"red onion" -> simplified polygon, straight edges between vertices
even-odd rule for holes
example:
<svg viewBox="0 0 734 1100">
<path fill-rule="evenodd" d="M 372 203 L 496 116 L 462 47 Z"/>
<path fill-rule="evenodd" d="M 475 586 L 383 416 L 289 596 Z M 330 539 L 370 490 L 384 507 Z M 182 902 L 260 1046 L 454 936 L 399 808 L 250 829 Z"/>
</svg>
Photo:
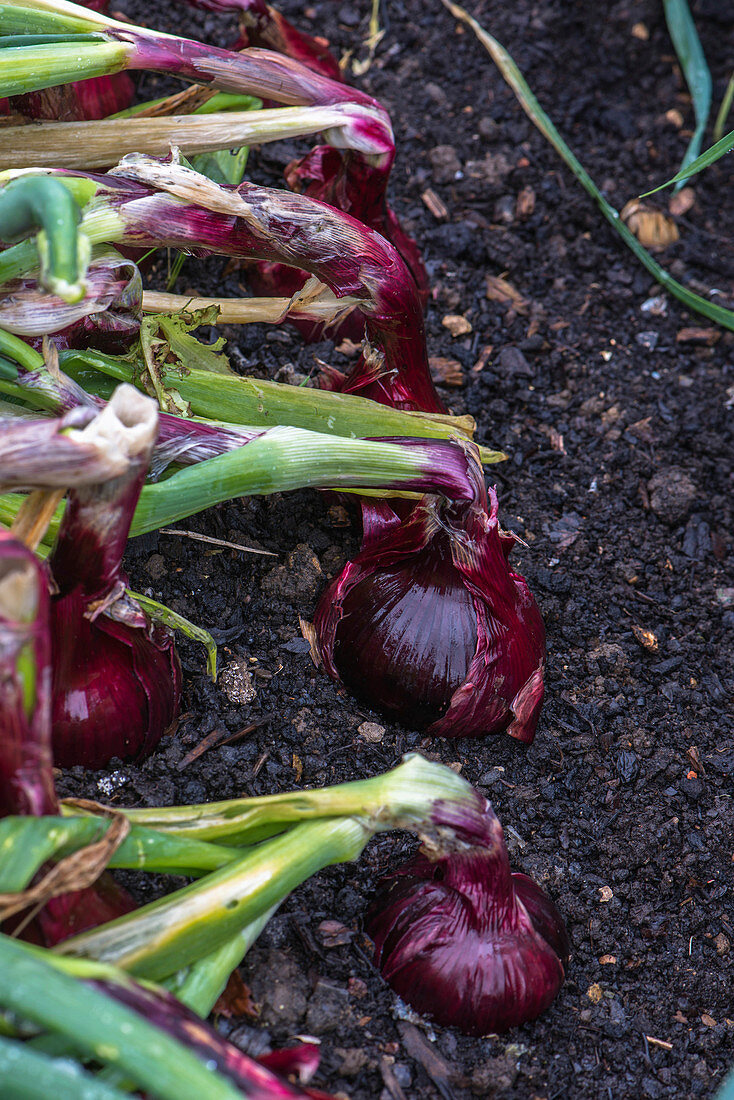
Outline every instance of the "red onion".
<svg viewBox="0 0 734 1100">
<path fill-rule="evenodd" d="M 135 507 L 146 475 L 157 428 L 155 405 L 128 385 L 118 388 L 99 421 L 106 417 L 107 432 L 128 459 L 128 470 L 113 480 L 72 490 L 49 565 L 57 590 L 51 604 L 51 627 L 53 650 L 53 746 L 55 762 L 62 767 L 80 763 L 90 768 L 103 767 L 113 756 L 136 757 L 149 753 L 177 719 L 180 695 L 181 672 L 171 634 L 149 620 L 139 607 L 123 594 L 127 580 L 120 566 Z"/>
<path fill-rule="evenodd" d="M 387 503 L 363 503 L 364 537 L 360 553 L 326 589 L 316 611 L 314 623 L 325 668 L 365 702 L 438 736 L 479 736 L 504 730 L 521 741 L 532 742 L 542 702 L 545 638 L 541 614 L 524 578 L 511 571 L 506 561 L 516 537 L 499 529 L 497 495 L 491 489 L 488 500 L 480 468 L 472 463 L 473 500 L 451 503 L 427 496 L 404 518 Z"/>
<path fill-rule="evenodd" d="M 34 554 L 8 533 L 0 531 L 0 816 L 11 814 L 30 815 L 59 814 L 60 810 L 53 783 L 50 728 L 51 700 L 51 654 L 47 576 Z M 72 892 L 49 900 L 25 934 L 51 946 L 70 936 L 119 917 L 135 908 L 134 900 L 108 875 L 103 875 L 92 888 Z"/>
<path fill-rule="evenodd" d="M 413 1008 L 444 1026 L 455 1026 L 472 1036 L 501 1032 L 537 1017 L 551 1004 L 564 979 L 570 941 L 555 905 L 530 877 L 511 873 L 501 826 L 491 807 L 487 804 L 483 843 L 459 846 L 454 851 L 417 856 L 381 882 L 367 916 L 366 930 L 375 943 L 375 961 L 390 986 Z"/>
<path fill-rule="evenodd" d="M 328 41 L 322 37 L 313 37 L 297 29 L 278 11 L 262 0 L 188 0 L 196 7 L 219 12 L 238 11 L 242 35 L 232 48 L 238 50 L 249 47 L 256 47 L 284 54 L 316 73 L 337 81 L 342 80 L 339 64 L 330 52 Z"/>
</svg>

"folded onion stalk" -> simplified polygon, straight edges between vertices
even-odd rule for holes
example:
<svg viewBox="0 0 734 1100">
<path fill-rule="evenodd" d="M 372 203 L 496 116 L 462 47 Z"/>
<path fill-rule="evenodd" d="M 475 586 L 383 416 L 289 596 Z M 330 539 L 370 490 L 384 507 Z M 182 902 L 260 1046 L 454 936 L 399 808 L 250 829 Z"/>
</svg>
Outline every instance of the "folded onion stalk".
<svg viewBox="0 0 734 1100">
<path fill-rule="evenodd" d="M 397 251 L 386 240 L 353 218 L 313 199 L 246 183 L 235 189 L 222 187 L 182 166 L 131 154 L 110 175 L 80 177 L 96 184 L 98 196 L 87 205 L 81 228 L 94 244 L 105 241 L 140 246 L 169 245 L 200 255 L 219 253 L 242 258 L 265 258 L 307 270 L 328 286 L 337 297 L 348 295 L 357 300 L 366 319 L 366 334 L 378 353 L 372 356 L 362 394 L 395 407 L 432 412 L 445 412 L 429 375 L 422 311 L 416 287 Z M 0 278 L 15 278 L 34 266 L 33 242 L 24 242 L 0 255 Z M 71 181 L 78 178 L 61 173 L 56 178 Z M 356 370 L 365 375 L 365 363 Z"/>
<path fill-rule="evenodd" d="M 17 114 L 28 120 L 44 120 L 65 121 L 101 119 L 128 108 L 132 103 L 135 96 L 135 86 L 129 74 L 122 73 L 79 81 L 13 97 L 8 100 L 0 100 L 0 114 Z M 81 6 L 99 12 L 105 13 L 110 9 L 107 0 L 82 0 Z"/>
<path fill-rule="evenodd" d="M 330 52 L 328 40 L 319 36 L 314 37 L 298 30 L 276 9 L 262 0 L 188 0 L 196 7 L 216 12 L 236 11 L 239 15 L 241 38 L 232 48 L 238 50 L 252 46 L 287 55 L 315 72 L 338 82 L 342 79 L 339 64 Z"/>
<path fill-rule="evenodd" d="M 9 281 L 0 288 L 0 328 L 27 337 L 32 346 L 41 347 L 41 336 L 53 334 L 57 348 L 85 348 L 91 345 L 101 351 L 113 354 L 125 352 L 139 335 L 142 306 L 142 280 L 135 263 L 106 248 L 92 257 L 86 273 L 84 298 L 72 304 L 49 292 L 30 276 Z"/>
<path fill-rule="evenodd" d="M 17 45 L 3 50 L 0 59 L 0 95 L 60 84 L 76 76 L 109 73 L 131 67 L 178 74 L 225 91 L 252 94 L 281 104 L 324 106 L 336 104 L 354 105 L 355 109 L 342 126 L 327 131 L 326 140 L 346 153 L 323 160 L 322 173 L 328 168 L 328 175 L 314 183 L 314 196 L 337 206 L 342 197 L 351 204 L 345 209 L 383 235 L 395 233 L 394 242 L 424 294 L 427 279 L 415 244 L 401 229 L 386 200 L 387 182 L 396 151 L 389 118 L 380 104 L 367 95 L 309 69 L 290 57 L 260 49 L 231 52 L 98 16 L 63 0 L 9 0 L 2 19 L 6 35 L 61 33 L 76 35 L 77 42 Z M 304 165 L 307 175 L 315 170 Z M 290 294 L 285 285 L 280 294 Z"/>
<path fill-rule="evenodd" d="M 70 188 L 51 178 L 24 175 L 9 181 L 0 192 L 0 241 L 8 244 L 18 240 L 36 259 L 29 264 L 24 264 L 8 279 L 40 270 L 39 280 L 43 287 L 67 303 L 78 303 L 84 298 L 86 291 L 85 275 L 90 253 L 90 241 L 78 227 L 82 217 L 81 206 Z M 36 231 L 38 235 L 31 241 L 23 240 Z M 88 184 L 86 198 L 91 194 Z"/>
<path fill-rule="evenodd" d="M 499 528 L 497 494 L 486 491 L 479 465 L 471 462 L 472 500 L 454 504 L 427 496 L 405 516 L 387 503 L 363 503 L 364 538 L 360 553 L 326 589 L 317 608 L 314 623 L 325 670 L 365 702 L 431 734 L 454 737 L 477 736 L 504 731 L 524 742 L 532 742 L 542 703 L 546 637 L 540 612 L 524 578 L 509 569 L 507 559 L 516 539 Z"/>
<path fill-rule="evenodd" d="M 413 858 L 380 883 L 367 917 L 366 930 L 375 943 L 375 962 L 390 985 L 410 1006 L 443 1026 L 455 1026 L 472 1036 L 500 1032 L 536 1018 L 551 1003 L 563 982 L 569 951 L 568 935 L 557 909 L 540 887 L 528 876 L 511 872 L 501 825 L 487 803 L 482 842 L 446 851 L 428 851 Z"/>
<path fill-rule="evenodd" d="M 177 720 L 182 675 L 171 634 L 153 623 L 125 592 L 127 580 L 120 566 L 132 519 L 149 465 L 158 423 L 154 402 L 127 386 L 120 386 L 93 425 L 101 441 L 124 458 L 125 472 L 110 480 L 71 489 L 58 536 L 48 564 L 57 589 L 52 600 L 51 619 L 54 658 L 53 679 L 53 745 L 55 762 L 62 767 L 80 763 L 91 768 L 103 767 L 114 755 L 124 758 L 146 756 Z"/>
<path fill-rule="evenodd" d="M 32 552 L 6 532 L 0 532 L 0 817 L 10 814 L 38 816 L 59 813 L 53 779 L 50 723 L 51 709 L 51 646 L 47 576 Z M 39 913 L 33 927 L 33 932 L 49 945 L 98 924 L 103 924 L 133 909 L 134 901 L 106 874 L 91 888 L 69 891 L 62 897 L 51 898 Z M 12 861 L 13 845 L 9 840 L 4 846 L 4 865 Z"/>
<path fill-rule="evenodd" d="M 130 1084 L 152 1100 L 279 1100 L 329 1100 L 325 1093 L 294 1084 L 267 1067 L 267 1056 L 260 1062 L 248 1057 L 164 991 L 139 984 L 113 968 L 61 961 L 52 954 L 0 935 L 0 1007 L 7 1037 L 0 1038 L 0 1077 L 8 1100 L 45 1100 L 50 1096 L 96 1100 L 126 1100 Z M 302 1073 L 306 1066 L 312 1073 L 319 1061 L 316 1047 L 275 1051 L 269 1060 L 282 1066 L 284 1072 Z M 104 1066 L 104 1074 L 98 1077 L 89 1066 Z"/>
</svg>

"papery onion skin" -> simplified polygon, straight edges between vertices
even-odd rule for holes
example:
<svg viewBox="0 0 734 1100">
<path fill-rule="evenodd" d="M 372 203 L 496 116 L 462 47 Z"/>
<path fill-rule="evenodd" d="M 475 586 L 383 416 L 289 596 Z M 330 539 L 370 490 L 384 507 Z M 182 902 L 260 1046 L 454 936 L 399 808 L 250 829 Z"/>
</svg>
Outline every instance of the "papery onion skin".
<svg viewBox="0 0 734 1100">
<path fill-rule="evenodd" d="M 426 497 L 405 516 L 385 503 L 363 502 L 364 537 L 361 551 L 326 589 L 317 607 L 314 623 L 324 668 L 334 679 L 342 680 L 360 699 L 412 726 L 426 727 L 429 734 L 452 737 L 479 736 L 504 731 L 527 744 L 533 740 L 542 704 L 546 636 L 539 608 L 523 577 L 509 569 L 506 559 L 516 539 L 499 528 L 497 494 L 485 490 L 480 470 L 473 466 L 474 500 L 450 505 Z"/>
<path fill-rule="evenodd" d="M 443 1026 L 455 1026 L 471 1036 L 502 1032 L 536 1018 L 551 1004 L 564 980 L 569 943 L 563 922 L 552 902 L 531 878 L 511 873 L 500 825 L 489 807 L 491 830 L 485 847 L 476 846 L 431 858 L 421 853 L 380 883 L 366 919 L 366 930 L 375 943 L 375 961 L 388 983 L 411 1007 Z"/>
</svg>

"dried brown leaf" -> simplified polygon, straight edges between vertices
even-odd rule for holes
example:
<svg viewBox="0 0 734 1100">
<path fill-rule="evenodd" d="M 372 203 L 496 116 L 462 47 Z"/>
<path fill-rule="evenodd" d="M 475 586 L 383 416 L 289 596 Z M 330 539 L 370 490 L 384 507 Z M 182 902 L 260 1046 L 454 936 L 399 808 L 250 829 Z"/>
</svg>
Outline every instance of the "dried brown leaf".
<svg viewBox="0 0 734 1100">
<path fill-rule="evenodd" d="M 680 235 L 676 224 L 672 219 L 663 213 L 637 200 L 632 200 L 623 207 L 620 215 L 623 221 L 644 247 L 653 250 L 660 250 L 677 241 Z"/>
</svg>

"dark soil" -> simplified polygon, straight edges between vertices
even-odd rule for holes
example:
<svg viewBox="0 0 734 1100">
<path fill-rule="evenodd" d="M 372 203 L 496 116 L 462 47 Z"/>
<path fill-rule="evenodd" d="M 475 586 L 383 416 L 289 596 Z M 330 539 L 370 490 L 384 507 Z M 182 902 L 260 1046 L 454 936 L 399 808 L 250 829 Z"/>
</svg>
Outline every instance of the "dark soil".
<svg viewBox="0 0 734 1100">
<path fill-rule="evenodd" d="M 648 1098 L 712 1096 L 734 1047 L 732 889 L 734 739 L 729 711 L 734 606 L 730 409 L 734 395 L 733 336 L 685 311 L 655 287 L 521 110 L 477 41 L 436 2 L 384 0 L 387 32 L 361 85 L 382 100 L 393 114 L 399 154 L 392 185 L 393 204 L 422 244 L 434 290 L 428 317 L 429 354 L 457 361 L 463 385 L 442 392 L 452 409 L 476 416 L 479 440 L 506 450 L 510 459 L 496 473 L 503 522 L 526 542 L 515 558 L 542 605 L 548 631 L 547 700 L 535 742 L 527 749 L 507 738 L 432 742 L 365 709 L 313 667 L 297 621 L 312 614 L 320 589 L 358 545 L 359 530 L 329 498 L 311 493 L 230 503 L 181 525 L 277 553 L 277 561 L 164 535 L 136 540 L 127 559 L 133 584 L 214 631 L 223 665 L 245 661 L 257 696 L 243 706 L 206 680 L 201 649 L 184 643 L 185 717 L 177 734 L 142 766 L 122 765 L 98 778 L 67 772 L 62 788 L 128 805 L 186 802 L 315 786 L 375 774 L 416 748 L 453 765 L 491 799 L 507 830 L 515 864 L 547 887 L 568 923 L 574 949 L 565 986 L 545 1017 L 506 1036 L 474 1040 L 409 1019 L 372 968 L 360 921 L 373 883 L 409 845 L 401 834 L 375 840 L 357 865 L 331 868 L 295 892 L 249 954 L 242 971 L 261 1009 L 260 1022 L 221 1021 L 237 1042 L 252 1050 L 311 1033 L 322 1043 L 318 1085 L 356 1100 L 405 1097 Z M 676 172 L 693 117 L 657 0 L 589 5 L 578 0 L 481 0 L 469 8 L 511 52 L 555 123 L 617 207 Z M 679 281 L 734 305 L 734 227 L 728 159 L 694 180 L 695 203 L 678 221 L 680 238 L 661 259 Z M 312 369 L 315 355 L 342 364 L 332 345 L 306 347 L 290 332 L 255 327 L 228 332 L 234 365 L 253 373 Z M 283 5 L 298 24 L 363 59 L 370 4 Z M 715 111 L 728 80 L 734 16 L 726 4 L 702 0 L 692 6 L 713 75 Z M 235 20 L 155 5 L 155 25 L 231 42 Z M 224 277 L 225 261 L 189 261 L 176 289 L 236 293 L 237 274 Z M 176 765 L 210 730 L 240 728 L 266 714 L 269 724 L 236 745 L 214 749 L 181 771 Z M 271 146 L 251 155 L 251 178 L 272 183 L 296 147 Z M 486 297 L 486 275 L 504 275 L 525 301 L 517 310 Z M 441 323 L 447 313 L 466 316 L 473 331 L 455 339 Z M 430 187 L 447 207 L 447 220 L 436 220 L 420 197 Z M 320 927 L 337 919 L 350 931 L 336 947 Z M 367 720 L 385 728 L 379 740 L 365 739 L 358 729 Z M 129 2 L 124 10 L 152 23 L 151 8 Z M 162 84 L 145 77 L 143 95 L 154 95 Z"/>
</svg>

